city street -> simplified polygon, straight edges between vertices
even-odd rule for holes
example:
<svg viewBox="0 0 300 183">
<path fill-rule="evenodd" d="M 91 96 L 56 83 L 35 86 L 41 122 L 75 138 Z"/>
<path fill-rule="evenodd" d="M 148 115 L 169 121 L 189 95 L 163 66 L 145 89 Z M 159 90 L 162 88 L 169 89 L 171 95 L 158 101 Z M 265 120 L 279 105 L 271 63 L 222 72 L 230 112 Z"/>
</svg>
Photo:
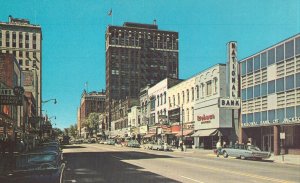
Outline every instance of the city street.
<svg viewBox="0 0 300 183">
<path fill-rule="evenodd" d="M 223 183 L 242 182 L 300 182 L 300 167 L 296 165 L 292 165 L 276 163 L 272 161 L 263 161 L 243 160 L 231 158 L 226 159 L 222 157 L 218 158 L 206 151 L 203 153 L 199 152 L 195 153 L 190 150 L 186 152 L 165 152 L 131 148 L 97 144 L 77 144 L 64 147 L 64 157 L 67 162 L 65 174 L 65 182 L 77 182 L 81 183 L 92 182 L 128 182 L 132 183 L 139 182 L 180 182 L 199 183 L 218 182 L 222 181 Z"/>
</svg>

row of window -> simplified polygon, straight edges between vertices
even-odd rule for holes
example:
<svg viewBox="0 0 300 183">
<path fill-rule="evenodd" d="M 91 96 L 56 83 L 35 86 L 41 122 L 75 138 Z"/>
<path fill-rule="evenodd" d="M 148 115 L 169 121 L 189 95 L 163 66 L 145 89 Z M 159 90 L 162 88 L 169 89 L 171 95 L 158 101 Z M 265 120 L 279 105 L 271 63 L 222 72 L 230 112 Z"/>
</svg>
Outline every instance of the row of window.
<svg viewBox="0 0 300 183">
<path fill-rule="evenodd" d="M 208 81 L 205 83 L 201 83 L 200 85 L 196 85 L 196 88 L 192 87 L 190 91 L 189 89 L 186 90 L 186 94 L 185 91 L 181 91 L 182 101 L 184 104 L 185 100 L 187 104 L 190 100 L 193 101 L 194 101 L 195 97 L 195 91 L 196 93 L 196 99 L 198 99 L 206 96 L 210 96 L 213 94 L 217 94 L 218 88 L 218 80 L 219 79 L 215 78 L 212 80 Z M 171 101 L 171 97 L 169 97 L 169 107 L 170 107 L 181 104 L 180 93 L 177 93 L 177 104 L 176 101 L 176 96 L 174 95 L 173 94 L 172 99 Z M 190 96 L 190 92 L 191 90 L 191 95 Z M 185 93 L 186 95 L 186 100 L 185 97 Z"/>
<path fill-rule="evenodd" d="M 245 61 L 241 62 L 241 75 L 243 76 L 247 74 L 249 74 L 266 67 L 275 63 L 280 62 L 286 59 L 288 59 L 300 54 L 300 37 L 297 38 L 292 40 L 284 43 L 276 47 L 262 53 L 256 56 L 250 58 Z"/>
<path fill-rule="evenodd" d="M 290 107 L 271 110 L 259 112 L 252 113 L 246 114 L 242 114 L 242 123 L 250 123 L 255 122 L 260 123 L 264 121 L 268 121 L 272 122 L 275 121 L 282 122 L 287 118 L 289 118 L 300 117 L 300 106 L 295 106 L 297 107 Z"/>
<path fill-rule="evenodd" d="M 269 94 L 270 94 L 287 91 L 290 90 L 300 87 L 300 73 L 298 73 L 296 74 L 290 75 L 279 79 L 270 81 L 250 87 L 246 88 L 247 89 L 242 89 L 241 95 L 242 101 L 251 100 L 254 98 L 258 98 L 261 97 L 266 96 Z"/>
<path fill-rule="evenodd" d="M 5 45 L 2 45 L 2 33 L 0 29 L 0 46 L 12 47 L 16 48 L 17 47 L 16 38 L 16 32 L 12 32 L 12 43 L 10 40 L 10 32 L 8 31 L 6 31 L 5 36 Z M 21 48 L 29 48 L 29 34 L 27 33 L 25 33 L 25 44 L 23 44 L 23 34 L 19 33 L 19 42 L 18 47 Z M 36 34 L 33 34 L 32 39 L 32 49 L 36 49 Z"/>
</svg>

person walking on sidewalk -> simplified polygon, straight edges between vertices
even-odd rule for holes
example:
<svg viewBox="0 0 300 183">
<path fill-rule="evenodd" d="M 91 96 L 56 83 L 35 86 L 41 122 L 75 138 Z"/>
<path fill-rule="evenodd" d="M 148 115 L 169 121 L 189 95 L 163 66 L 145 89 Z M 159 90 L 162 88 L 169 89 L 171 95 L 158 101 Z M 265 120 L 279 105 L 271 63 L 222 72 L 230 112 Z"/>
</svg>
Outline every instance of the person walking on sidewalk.
<svg viewBox="0 0 300 183">
<path fill-rule="evenodd" d="M 218 158 L 221 153 L 222 148 L 221 141 L 219 140 L 216 145 L 217 151 L 217 156 Z"/>
</svg>

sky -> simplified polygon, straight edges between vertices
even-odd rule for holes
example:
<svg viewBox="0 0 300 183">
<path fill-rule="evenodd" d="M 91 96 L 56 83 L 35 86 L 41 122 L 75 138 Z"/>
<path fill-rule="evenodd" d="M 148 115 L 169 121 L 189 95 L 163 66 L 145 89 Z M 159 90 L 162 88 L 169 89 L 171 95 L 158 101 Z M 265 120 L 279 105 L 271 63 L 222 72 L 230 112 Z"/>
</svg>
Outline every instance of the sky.
<svg viewBox="0 0 300 183">
<path fill-rule="evenodd" d="M 52 120 L 54 126 L 63 129 L 77 122 L 77 110 L 83 90 L 87 88 L 84 83 L 88 82 L 88 91 L 99 91 L 105 88 L 105 31 L 108 25 L 115 25 L 122 26 L 124 22 L 132 22 L 152 24 L 155 18 L 159 29 L 179 32 L 179 79 L 186 79 L 218 63 L 226 63 L 226 44 L 230 41 L 237 41 L 238 47 L 238 56 L 240 60 L 275 44 L 296 34 L 300 33 L 300 0 L 294 0 L 253 0 L 249 1 L 231 0 L 109 0 L 0 0 L 0 22 L 7 22 L 9 14 L 16 18 L 22 18 L 29 19 L 31 23 L 41 25 L 43 38 L 42 47 L 42 100 L 57 99 L 57 104 L 50 102 L 43 104 L 44 114 L 55 116 Z M 107 16 L 111 8 L 113 16 Z"/>
</svg>

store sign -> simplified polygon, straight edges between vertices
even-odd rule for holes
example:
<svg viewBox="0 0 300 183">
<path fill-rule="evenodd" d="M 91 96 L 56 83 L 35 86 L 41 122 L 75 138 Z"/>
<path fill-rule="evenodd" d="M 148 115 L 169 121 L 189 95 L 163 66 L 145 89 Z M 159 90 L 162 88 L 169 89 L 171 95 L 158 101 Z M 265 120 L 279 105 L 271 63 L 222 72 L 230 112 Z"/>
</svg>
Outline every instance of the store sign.
<svg viewBox="0 0 300 183">
<path fill-rule="evenodd" d="M 236 99 L 232 98 L 231 99 L 229 98 L 220 98 L 219 101 L 219 107 L 221 108 L 236 109 L 240 109 L 240 99 L 234 98 Z"/>
<path fill-rule="evenodd" d="M 209 115 L 205 115 L 197 116 L 197 121 L 201 121 L 201 125 L 202 124 L 210 123 L 211 121 L 211 120 L 215 119 L 215 115 L 213 114 Z"/>
<path fill-rule="evenodd" d="M 14 89 L 0 89 L 0 105 L 9 105 L 22 106 L 23 104 L 23 100 L 24 88 L 22 87 L 16 86 L 18 87 L 14 87 Z"/>
<path fill-rule="evenodd" d="M 229 42 L 228 45 L 228 73 L 229 71 L 228 75 L 229 93 L 229 98 L 237 98 L 238 96 L 238 71 L 237 54 L 237 43 L 235 42 Z"/>
<path fill-rule="evenodd" d="M 0 89 L 0 95 L 14 95 L 13 89 Z"/>
<path fill-rule="evenodd" d="M 279 119 L 269 120 L 262 121 L 256 122 L 250 122 L 242 123 L 242 127 L 250 127 L 263 125 L 267 125 L 282 124 L 287 124 L 300 123 L 300 117 L 295 117 L 291 118 L 286 118 L 282 121 L 279 121 Z"/>
</svg>

